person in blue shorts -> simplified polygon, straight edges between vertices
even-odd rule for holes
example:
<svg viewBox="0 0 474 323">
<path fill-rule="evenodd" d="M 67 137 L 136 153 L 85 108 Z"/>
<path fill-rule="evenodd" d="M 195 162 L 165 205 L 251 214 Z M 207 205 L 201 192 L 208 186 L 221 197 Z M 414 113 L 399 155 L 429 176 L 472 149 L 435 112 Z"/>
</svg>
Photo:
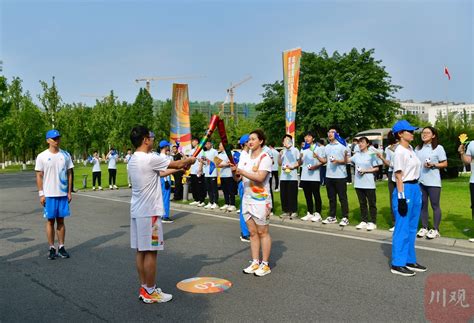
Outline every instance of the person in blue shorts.
<svg viewBox="0 0 474 323">
<path fill-rule="evenodd" d="M 72 198 L 72 168 L 74 167 L 70 155 L 65 151 L 60 148 L 60 142 L 61 136 L 58 130 L 53 129 L 46 132 L 46 141 L 50 147 L 37 156 L 35 166 L 37 187 L 41 205 L 44 209 L 43 217 L 47 219 L 46 226 L 46 233 L 49 245 L 48 259 L 53 260 L 57 257 L 66 258 L 70 257 L 64 246 L 66 229 L 64 222 L 64 218 L 70 216 L 69 204 Z M 56 224 L 56 231 L 59 241 L 58 252 L 56 252 L 55 243 L 55 222 Z"/>
</svg>

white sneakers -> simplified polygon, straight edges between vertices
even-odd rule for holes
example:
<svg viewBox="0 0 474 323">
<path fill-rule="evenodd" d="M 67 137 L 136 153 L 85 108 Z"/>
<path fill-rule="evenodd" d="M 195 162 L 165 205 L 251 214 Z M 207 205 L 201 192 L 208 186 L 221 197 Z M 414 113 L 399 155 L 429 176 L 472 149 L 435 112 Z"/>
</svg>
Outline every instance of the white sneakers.
<svg viewBox="0 0 474 323">
<path fill-rule="evenodd" d="M 243 272 L 247 274 L 251 274 L 256 272 L 259 268 L 259 262 L 257 261 L 252 261 L 250 265 L 247 267 L 243 269 Z"/>
<path fill-rule="evenodd" d="M 439 231 L 434 229 L 432 229 L 426 234 L 426 238 L 429 239 L 434 239 L 440 237 Z"/>
<path fill-rule="evenodd" d="M 334 217 L 327 217 L 326 219 L 321 222 L 324 224 L 333 224 L 337 223 L 337 219 Z"/>
<path fill-rule="evenodd" d="M 113 185 L 113 188 L 117 190 L 119 188 L 115 185 Z"/>
<path fill-rule="evenodd" d="M 361 229 L 367 229 L 367 223 L 363 221 L 359 223 L 356 227 L 356 229 L 360 230 Z"/>
<path fill-rule="evenodd" d="M 426 236 L 428 232 L 428 229 L 424 228 L 422 228 L 418 231 L 417 236 L 417 237 L 422 238 Z"/>
<path fill-rule="evenodd" d="M 313 215 L 313 217 L 311 219 L 312 222 L 322 222 L 322 218 L 320 214 L 317 212 L 316 211 Z"/>
<path fill-rule="evenodd" d="M 347 226 L 349 223 L 349 221 L 347 217 L 344 217 L 344 219 L 343 217 L 339 223 L 340 226 Z"/>
<path fill-rule="evenodd" d="M 236 211 L 236 207 L 233 205 L 229 205 L 227 208 L 227 212 L 234 212 Z"/>
<path fill-rule="evenodd" d="M 206 209 L 215 209 L 219 206 L 215 203 L 209 203 L 205 206 L 203 207 Z"/>
<path fill-rule="evenodd" d="M 197 201 L 194 201 L 188 204 L 192 206 L 196 206 L 201 203 Z"/>
<path fill-rule="evenodd" d="M 198 203 L 196 206 L 201 207 L 205 207 L 206 204 L 203 202 Z"/>
<path fill-rule="evenodd" d="M 223 205 L 223 206 L 218 209 L 222 210 L 226 210 L 227 212 L 227 208 L 230 206 L 226 204 Z"/>
<path fill-rule="evenodd" d="M 470 242 L 474 242 L 474 238 L 470 238 L 469 241 Z"/>
<path fill-rule="evenodd" d="M 366 229 L 368 230 L 366 231 L 371 231 L 376 229 L 377 228 L 376 224 L 375 224 L 371 222 L 370 221 L 367 225 Z"/>
<path fill-rule="evenodd" d="M 261 277 L 271 273 L 270 267 L 269 266 L 262 263 L 258 264 L 260 263 L 257 261 L 252 261 L 250 265 L 247 268 L 243 269 L 243 272 L 247 274 L 252 274 L 252 273 L 256 276 L 257 276 Z"/>
<path fill-rule="evenodd" d="M 289 217 L 290 219 L 291 220 L 298 217 L 297 213 L 291 213 Z"/>
<path fill-rule="evenodd" d="M 389 231 L 390 232 L 394 232 L 395 226 L 394 226 L 390 228 Z"/>
<path fill-rule="evenodd" d="M 302 221 L 306 221 L 310 220 L 313 216 L 311 213 L 307 212 L 307 214 L 303 217 L 301 219 Z"/>
</svg>

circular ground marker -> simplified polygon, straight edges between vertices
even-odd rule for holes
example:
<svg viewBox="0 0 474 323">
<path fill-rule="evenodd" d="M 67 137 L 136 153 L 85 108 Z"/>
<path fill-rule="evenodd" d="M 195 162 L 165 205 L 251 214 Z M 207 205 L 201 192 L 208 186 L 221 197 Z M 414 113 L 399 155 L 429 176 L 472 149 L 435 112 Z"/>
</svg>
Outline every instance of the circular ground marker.
<svg viewBox="0 0 474 323">
<path fill-rule="evenodd" d="M 184 291 L 192 293 L 219 293 L 229 289 L 233 284 L 229 281 L 224 279 L 212 277 L 194 277 L 181 281 L 177 284 L 177 288 Z"/>
</svg>

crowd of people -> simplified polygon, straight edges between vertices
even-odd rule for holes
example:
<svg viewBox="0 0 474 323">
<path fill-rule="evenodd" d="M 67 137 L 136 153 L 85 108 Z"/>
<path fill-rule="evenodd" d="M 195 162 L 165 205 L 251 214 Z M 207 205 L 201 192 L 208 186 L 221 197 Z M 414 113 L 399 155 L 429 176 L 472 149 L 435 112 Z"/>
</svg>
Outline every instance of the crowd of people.
<svg viewBox="0 0 474 323">
<path fill-rule="evenodd" d="M 354 187 L 358 197 L 362 220 L 355 228 L 370 231 L 376 229 L 377 211 L 375 181 L 379 176 L 381 165 L 388 167 L 388 191 L 390 195 L 393 228 L 391 273 L 410 277 L 428 269 L 417 262 L 415 247 L 416 237 L 439 238 L 441 184 L 440 169 L 447 167 L 447 157 L 434 127 L 424 127 L 421 132 L 422 143 L 414 149 L 411 145 L 417 129 L 404 120 L 400 120 L 393 127 L 389 137 L 390 141 L 384 152 L 373 146 L 367 137 L 359 137 L 350 148 L 339 135 L 336 127 L 329 128 L 327 145 L 315 140 L 315 134 L 307 131 L 301 149 L 297 149 L 291 136 L 286 134 L 282 139 L 283 148 L 279 152 L 271 145 L 266 146 L 266 137 L 262 130 L 255 130 L 239 139 L 240 151 L 233 154 L 234 164 L 230 161 L 222 143 L 215 150 L 212 142 L 208 141 L 205 148 L 193 157 L 199 141 L 193 138 L 191 156 L 183 156 L 177 148 L 164 139 L 156 146 L 154 133 L 142 125 L 132 128 L 130 139 L 135 151 L 128 150 L 126 157 L 128 183 L 132 190 L 131 205 L 131 248 L 136 250 L 136 265 L 140 283 L 139 298 L 146 303 L 168 302 L 173 297 L 156 286 L 156 267 L 157 251 L 164 248 L 162 223 L 170 223 L 171 174 L 175 177 L 175 184 L 189 170 L 194 206 L 236 212 L 235 195 L 240 195 L 241 240 L 250 241 L 251 261 L 242 272 L 261 277 L 271 273 L 269 262 L 272 242 L 269 230 L 270 217 L 273 213 L 273 182 L 280 193 L 283 216 L 292 219 L 297 217 L 298 186 L 303 189 L 308 212 L 300 220 L 318 222 L 328 225 L 338 223 L 336 212 L 338 199 L 343 213 L 338 225 L 343 226 L 349 225 L 349 208 L 347 196 L 349 165 L 354 166 Z M 70 215 L 69 204 L 72 199 L 72 157 L 65 151 L 60 149 L 60 132 L 51 129 L 45 136 L 49 148 L 38 155 L 35 166 L 38 192 L 44 215 L 49 248 L 48 259 L 70 258 L 65 248 L 65 228 L 64 219 Z M 105 158 L 108 163 L 110 189 L 117 189 L 115 180 L 118 153 L 112 148 Z M 97 182 L 101 190 L 100 159 L 96 151 L 89 161 L 93 166 L 93 186 Z M 474 143 L 467 146 L 460 145 L 458 151 L 464 164 L 473 163 Z M 321 214 L 322 204 L 320 188 L 325 185 L 330 209 L 324 221 Z M 474 221 L 474 173 L 470 175 L 471 208 Z M 428 227 L 428 200 L 434 211 L 433 228 Z M 218 173 L 220 178 L 225 204 L 219 208 Z M 182 188 L 175 188 L 174 200 L 183 198 Z M 55 247 L 55 230 L 59 241 L 58 252 Z M 421 215 L 422 227 L 418 230 Z M 209 201 L 205 205 L 206 194 Z"/>
</svg>

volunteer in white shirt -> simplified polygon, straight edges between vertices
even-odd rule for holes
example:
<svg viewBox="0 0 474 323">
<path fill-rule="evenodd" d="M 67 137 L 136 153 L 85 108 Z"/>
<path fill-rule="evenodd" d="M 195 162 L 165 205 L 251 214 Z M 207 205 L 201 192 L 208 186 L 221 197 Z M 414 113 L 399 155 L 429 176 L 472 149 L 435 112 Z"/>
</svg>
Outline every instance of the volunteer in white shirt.
<svg viewBox="0 0 474 323">
<path fill-rule="evenodd" d="M 299 165 L 300 154 L 298 149 L 294 147 L 292 136 L 287 134 L 282 139 L 284 148 L 280 151 L 279 158 L 279 163 L 282 171 L 280 175 L 280 193 L 281 205 L 283 213 L 280 217 L 284 217 L 289 216 L 290 219 L 297 217 L 298 193 L 298 180 L 297 169 Z"/>
<path fill-rule="evenodd" d="M 205 174 L 200 170 L 201 166 L 200 159 L 202 157 L 203 151 L 201 151 L 196 157 L 195 163 L 191 166 L 190 170 L 191 184 L 191 189 L 193 198 L 193 202 L 190 203 L 190 205 L 201 207 L 205 206 L 206 187 L 205 184 Z M 200 141 L 196 138 L 193 138 L 191 143 L 192 145 L 192 149 L 190 153 L 191 157 L 193 155 Z"/>
<path fill-rule="evenodd" d="M 220 175 L 221 185 L 223 192 L 225 203 L 220 209 L 227 212 L 236 212 L 235 201 L 235 193 L 236 189 L 235 186 L 236 184 L 233 178 L 232 173 L 230 167 L 230 162 L 228 157 L 224 149 L 222 142 L 219 142 L 219 152 L 218 157 L 221 162 L 217 165 L 220 169 Z"/>
<path fill-rule="evenodd" d="M 247 267 L 242 271 L 247 274 L 254 274 L 257 276 L 264 276 L 270 273 L 269 259 L 271 248 L 271 238 L 269 232 L 270 212 L 271 214 L 272 204 L 269 181 L 272 167 L 272 161 L 268 154 L 263 152 L 262 148 L 265 144 L 266 139 L 264 133 L 260 130 L 256 130 L 250 133 L 248 143 L 250 150 L 250 154 L 241 156 L 237 167 L 233 166 L 231 168 L 236 180 L 242 179 L 244 187 L 242 214 L 246 221 L 250 234 L 251 251 L 252 259 L 250 266 Z M 260 248 L 262 255 L 262 259 L 260 262 Z"/>
<path fill-rule="evenodd" d="M 108 164 L 109 183 L 109 187 L 111 190 L 119 188 L 116 185 L 117 166 L 116 166 L 118 158 L 119 158 L 117 151 L 112 147 L 106 157 L 106 161 Z"/>
<path fill-rule="evenodd" d="M 131 188 L 131 184 L 130 177 L 128 171 L 128 163 L 132 155 L 131 149 L 127 149 L 127 154 L 124 159 L 124 161 L 127 165 L 126 167 L 127 171 L 127 175 L 128 187 Z"/>
<path fill-rule="evenodd" d="M 93 166 L 92 171 L 92 180 L 93 184 L 92 189 L 95 190 L 96 180 L 97 182 L 99 191 L 100 190 L 102 190 L 101 181 L 101 167 L 100 163 L 101 159 L 99 156 L 97 151 L 94 151 L 93 156 L 90 162 Z"/>
<path fill-rule="evenodd" d="M 275 184 L 274 183 L 275 186 L 274 191 L 277 192 L 279 191 L 279 162 L 278 164 L 279 156 L 279 152 L 275 149 L 273 145 L 268 145 L 273 162 L 272 167 L 272 175 L 270 179 L 270 184 L 273 188 L 273 181 Z"/>
<path fill-rule="evenodd" d="M 448 165 L 446 153 L 443 147 L 438 142 L 438 134 L 436 129 L 432 127 L 426 127 L 422 129 L 421 138 L 424 143 L 416 147 L 415 152 L 422 164 L 421 172 L 419 181 L 422 193 L 422 204 L 421 217 L 422 227 L 418 232 L 417 236 L 432 239 L 440 237 L 439 228 L 442 216 L 440 206 L 441 180 L 440 169 L 445 169 Z M 428 199 L 430 200 L 433 211 L 433 216 L 434 220 L 432 230 L 428 226 Z"/>
<path fill-rule="evenodd" d="M 421 190 L 418 181 L 420 176 L 421 164 L 410 144 L 414 138 L 414 131 L 419 128 L 413 127 L 407 120 L 399 120 L 395 124 L 392 129 L 393 134 L 399 139 L 399 144 L 395 151 L 393 158 L 393 179 L 396 183 L 396 188 L 393 194 L 393 209 L 396 219 L 392 242 L 392 251 L 391 272 L 403 276 L 413 276 L 417 272 L 425 272 L 427 268 L 417 263 L 415 247 L 416 234 L 420 216 L 422 203 Z"/>
<path fill-rule="evenodd" d="M 205 144 L 206 149 L 203 153 L 201 159 L 203 163 L 203 171 L 205 175 L 205 179 L 206 187 L 208 193 L 209 199 L 208 204 L 203 208 L 210 209 L 216 209 L 218 206 L 218 195 L 217 172 L 217 167 L 214 160 L 218 154 L 217 150 L 213 148 L 213 143 L 209 141 Z"/>
<path fill-rule="evenodd" d="M 320 192 L 320 169 L 321 163 L 315 156 L 323 150 L 323 148 L 314 143 L 315 136 L 313 132 L 310 131 L 306 133 L 304 138 L 307 148 L 301 151 L 299 163 L 301 166 L 301 178 L 300 185 L 303 189 L 307 206 L 307 212 L 306 216 L 302 217 L 301 220 L 306 221 L 310 220 L 314 222 L 321 222 L 322 220 L 321 216 L 322 202 Z M 314 203 L 312 202 L 314 197 Z"/>
<path fill-rule="evenodd" d="M 74 166 L 69 154 L 60 148 L 60 144 L 61 136 L 58 130 L 53 129 L 46 132 L 46 141 L 50 147 L 37 156 L 35 165 L 36 177 L 36 181 L 41 204 L 44 208 L 43 217 L 47 219 L 46 226 L 46 233 L 49 245 L 49 250 L 48 259 L 53 260 L 57 257 L 65 258 L 69 258 L 69 254 L 65 249 L 65 230 L 64 218 L 70 215 L 69 203 L 71 202 L 72 197 L 71 193 L 72 189 L 72 176 L 71 171 Z M 54 245 L 55 235 L 55 222 L 56 224 L 56 232 L 59 244 L 57 253 Z"/>
<path fill-rule="evenodd" d="M 156 270 L 157 250 L 164 250 L 163 231 L 160 218 L 165 215 L 160 180 L 161 176 L 166 175 L 170 168 L 178 169 L 190 166 L 196 158 L 188 158 L 177 161 L 173 161 L 158 154 L 152 152 L 154 144 L 154 134 L 143 126 L 135 126 L 130 133 L 131 142 L 136 149 L 129 162 L 129 173 L 131 178 L 132 192 L 130 211 L 131 222 L 130 231 L 131 248 L 136 249 L 136 266 L 140 282 L 139 297 L 144 303 L 163 303 L 172 299 L 172 295 L 164 293 L 161 289 L 156 287 Z"/>
</svg>

